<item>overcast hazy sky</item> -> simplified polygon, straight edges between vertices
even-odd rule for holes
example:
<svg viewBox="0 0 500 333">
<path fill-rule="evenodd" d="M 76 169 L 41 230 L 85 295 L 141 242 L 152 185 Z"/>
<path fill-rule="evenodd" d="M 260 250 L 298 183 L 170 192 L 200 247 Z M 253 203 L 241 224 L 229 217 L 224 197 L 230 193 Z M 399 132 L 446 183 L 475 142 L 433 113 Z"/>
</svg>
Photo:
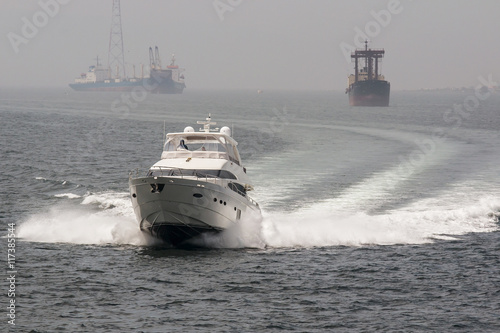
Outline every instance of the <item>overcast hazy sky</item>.
<svg viewBox="0 0 500 333">
<path fill-rule="evenodd" d="M 472 86 L 478 84 L 478 76 L 492 75 L 496 81 L 500 81 L 500 0 L 342 0 L 122 0 L 121 5 L 125 55 L 129 73 L 133 64 L 148 64 L 148 46 L 159 46 L 164 65 L 175 52 L 178 64 L 186 69 L 185 75 L 188 88 L 213 89 L 266 89 L 345 90 L 348 73 L 352 73 L 353 65 L 347 62 L 341 47 L 355 44 L 355 38 L 359 31 L 369 36 L 373 48 L 385 48 L 386 52 L 382 68 L 393 89 L 409 89 Z M 91 65 L 98 54 L 107 63 L 112 0 L 0 0 L 0 86 L 45 86 L 64 87 Z M 27 22 L 39 24 L 38 33 L 23 27 Z M 43 3 L 51 4 L 48 16 L 42 7 Z M 58 13 L 52 4 L 58 1 Z"/>
</svg>

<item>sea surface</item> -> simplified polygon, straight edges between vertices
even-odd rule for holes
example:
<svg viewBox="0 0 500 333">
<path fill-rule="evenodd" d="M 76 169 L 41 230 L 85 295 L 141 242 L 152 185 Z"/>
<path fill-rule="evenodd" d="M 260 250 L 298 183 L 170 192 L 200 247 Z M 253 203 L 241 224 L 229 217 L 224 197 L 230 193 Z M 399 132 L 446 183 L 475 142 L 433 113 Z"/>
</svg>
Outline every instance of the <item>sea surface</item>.
<svg viewBox="0 0 500 333">
<path fill-rule="evenodd" d="M 340 92 L 202 91 L 186 89 L 183 95 L 153 95 L 145 93 L 80 93 L 62 89 L 6 90 L 0 91 L 0 202 L 2 287 L 0 331 L 18 332 L 500 332 L 500 94 L 489 91 L 392 91 L 390 108 L 348 107 L 347 96 Z M 263 220 L 248 220 L 218 237 L 206 238 L 200 247 L 170 248 L 139 232 L 128 193 L 129 171 L 147 168 L 160 158 L 164 132 L 180 131 L 211 115 L 218 126 L 230 126 L 255 190 L 251 193 L 262 209 Z"/>
</svg>

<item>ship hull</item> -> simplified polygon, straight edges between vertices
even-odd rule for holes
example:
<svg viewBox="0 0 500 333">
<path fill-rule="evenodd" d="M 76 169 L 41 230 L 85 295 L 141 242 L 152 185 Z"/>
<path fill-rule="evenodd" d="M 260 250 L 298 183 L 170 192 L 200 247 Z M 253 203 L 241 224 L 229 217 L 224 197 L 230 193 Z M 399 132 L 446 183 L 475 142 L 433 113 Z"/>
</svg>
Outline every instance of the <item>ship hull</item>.
<svg viewBox="0 0 500 333">
<path fill-rule="evenodd" d="M 177 82 L 172 79 L 172 70 L 151 70 L 151 75 L 148 81 L 148 85 L 150 86 L 153 93 L 170 94 L 178 94 L 182 93 L 185 86 L 184 82 Z"/>
<path fill-rule="evenodd" d="M 380 106 L 385 107 L 389 105 L 390 91 L 390 83 L 386 81 L 380 80 L 366 80 L 364 81 L 359 81 L 354 83 L 348 88 L 349 102 L 350 106 Z"/>
<path fill-rule="evenodd" d="M 141 230 L 173 246 L 181 245 L 203 234 L 218 233 L 225 230 L 234 225 L 245 216 L 260 212 L 258 206 L 248 199 L 225 187 L 217 184 L 182 178 L 170 177 L 144 177 L 132 179 L 129 182 L 133 208 Z"/>
<path fill-rule="evenodd" d="M 134 82 L 117 82 L 119 83 L 112 82 L 108 83 L 104 82 L 86 83 L 74 83 L 69 85 L 73 90 L 78 91 L 102 91 L 106 92 L 127 91 L 131 91 L 135 88 L 140 87 L 144 84 L 143 80 L 139 80 Z"/>
<path fill-rule="evenodd" d="M 76 91 L 91 91 L 114 92 L 129 92 L 135 90 L 144 90 L 151 93 L 170 94 L 182 94 L 185 84 L 182 82 L 173 81 L 170 76 L 157 74 L 153 74 L 151 78 L 138 79 L 135 81 L 109 82 L 81 83 L 77 83 L 69 84 L 70 87 Z"/>
</svg>

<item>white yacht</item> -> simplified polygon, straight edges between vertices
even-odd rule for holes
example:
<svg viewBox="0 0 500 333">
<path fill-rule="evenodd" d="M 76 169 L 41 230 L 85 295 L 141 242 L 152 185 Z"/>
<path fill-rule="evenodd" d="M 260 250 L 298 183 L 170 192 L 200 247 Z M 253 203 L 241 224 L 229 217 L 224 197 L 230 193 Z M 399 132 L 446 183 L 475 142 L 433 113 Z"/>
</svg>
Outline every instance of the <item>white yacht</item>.
<svg viewBox="0 0 500 333">
<path fill-rule="evenodd" d="M 139 176 L 138 171 L 130 175 L 129 183 L 132 202 L 136 217 L 142 230 L 173 245 L 179 245 L 203 233 L 215 233 L 225 230 L 251 214 L 260 217 L 260 207 L 246 194 L 253 189 L 245 169 L 242 165 L 236 142 L 231 136 L 231 129 L 227 127 L 213 129 L 210 113 L 206 121 L 197 121 L 204 126 L 197 132 L 189 126 L 179 133 L 168 133 L 160 160 L 150 168 L 145 176 Z"/>
</svg>

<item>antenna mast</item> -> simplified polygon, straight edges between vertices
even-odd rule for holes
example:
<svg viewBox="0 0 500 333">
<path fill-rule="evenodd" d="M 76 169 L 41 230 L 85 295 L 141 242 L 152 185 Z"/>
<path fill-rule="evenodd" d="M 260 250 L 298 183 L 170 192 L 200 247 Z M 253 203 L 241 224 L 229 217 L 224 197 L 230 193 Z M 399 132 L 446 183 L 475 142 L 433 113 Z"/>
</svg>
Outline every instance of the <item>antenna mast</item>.
<svg viewBox="0 0 500 333">
<path fill-rule="evenodd" d="M 126 78 L 126 74 L 124 57 L 123 46 L 123 37 L 122 32 L 121 19 L 120 0 L 113 0 L 111 29 L 110 36 L 108 56 L 108 68 L 112 70 L 115 66 L 123 71 L 123 78 Z M 116 76 L 119 77 L 119 74 L 117 70 Z"/>
</svg>

